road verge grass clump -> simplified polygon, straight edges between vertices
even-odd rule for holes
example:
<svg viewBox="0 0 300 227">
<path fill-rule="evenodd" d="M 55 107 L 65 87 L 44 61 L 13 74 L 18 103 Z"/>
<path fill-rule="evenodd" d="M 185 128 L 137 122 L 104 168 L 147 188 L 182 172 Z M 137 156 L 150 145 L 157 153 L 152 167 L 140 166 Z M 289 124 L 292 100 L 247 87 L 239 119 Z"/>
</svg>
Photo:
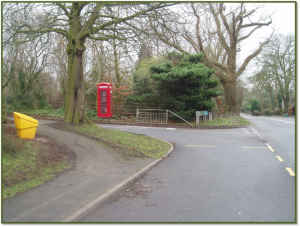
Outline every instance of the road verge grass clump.
<svg viewBox="0 0 300 227">
<path fill-rule="evenodd" d="M 218 118 L 217 120 L 209 121 L 204 122 L 206 123 L 202 123 L 199 125 L 214 126 L 219 126 L 223 125 L 230 126 L 249 125 L 250 125 L 250 122 L 244 118 L 240 116 L 237 118 Z"/>
<path fill-rule="evenodd" d="M 38 137 L 44 139 L 40 141 L 35 139 L 34 140 L 22 139 L 17 136 L 16 128 L 8 126 L 3 126 L 2 155 L 2 179 L 3 199 L 10 197 L 42 184 L 56 176 L 58 172 L 68 169 L 72 167 L 72 160 L 69 159 L 71 156 L 63 152 L 59 152 L 63 150 L 59 145 L 53 146 L 55 142 L 48 138 Z M 71 154 L 71 150 L 69 150 L 69 154 Z M 52 144 L 48 147 L 51 142 Z"/>
<path fill-rule="evenodd" d="M 143 135 L 131 133 L 115 130 L 103 128 L 95 125 L 90 126 L 84 125 L 75 125 L 67 125 L 66 129 L 73 131 L 82 135 L 87 136 L 105 143 L 115 148 L 119 151 L 124 155 L 136 157 L 142 157 L 161 158 L 167 153 L 170 148 L 170 144 L 165 141 L 155 138 Z"/>
<path fill-rule="evenodd" d="M 239 121 L 241 125 L 250 125 L 251 124 L 248 120 L 243 117 L 239 117 Z"/>
</svg>

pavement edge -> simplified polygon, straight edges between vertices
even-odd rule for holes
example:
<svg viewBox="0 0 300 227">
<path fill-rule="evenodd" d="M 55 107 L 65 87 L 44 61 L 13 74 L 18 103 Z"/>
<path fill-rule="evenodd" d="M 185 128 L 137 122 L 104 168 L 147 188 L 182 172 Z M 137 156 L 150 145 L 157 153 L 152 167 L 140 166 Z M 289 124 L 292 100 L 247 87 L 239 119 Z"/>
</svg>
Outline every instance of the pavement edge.
<svg viewBox="0 0 300 227">
<path fill-rule="evenodd" d="M 87 204 L 80 208 L 76 211 L 68 216 L 60 220 L 59 222 L 78 222 L 94 211 L 103 204 L 117 196 L 120 192 L 127 188 L 136 181 L 142 176 L 146 173 L 165 159 L 174 149 L 173 145 L 169 142 L 165 140 L 159 139 L 166 142 L 170 144 L 171 148 L 168 150 L 167 154 L 162 157 L 162 158 L 157 159 L 141 169 L 137 172 L 106 192 L 102 194 Z M 158 139 L 160 138 L 152 137 Z"/>
</svg>

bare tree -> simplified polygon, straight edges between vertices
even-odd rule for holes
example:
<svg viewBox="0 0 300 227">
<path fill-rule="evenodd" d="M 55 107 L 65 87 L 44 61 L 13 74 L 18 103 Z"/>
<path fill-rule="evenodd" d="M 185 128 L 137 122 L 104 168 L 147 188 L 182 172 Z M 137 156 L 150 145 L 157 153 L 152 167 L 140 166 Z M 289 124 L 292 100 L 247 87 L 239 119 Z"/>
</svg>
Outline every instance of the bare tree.
<svg viewBox="0 0 300 227">
<path fill-rule="evenodd" d="M 2 85 L 2 89 L 5 89 L 14 78 L 15 76 L 16 68 L 17 54 L 17 50 L 13 47 L 11 48 L 10 48 L 8 53 L 4 59 L 3 58 L 3 63 L 2 80 L 5 81 Z"/>
<path fill-rule="evenodd" d="M 34 91 L 37 87 L 39 83 L 39 79 L 41 78 L 41 73 L 47 65 L 47 60 L 50 54 L 48 45 L 46 40 L 35 39 L 37 40 L 19 45 L 11 46 L 14 47 L 4 51 L 8 53 L 4 58 L 5 63 L 4 67 L 5 69 L 4 78 L 6 78 L 6 82 L 2 85 L 4 89 L 8 84 L 9 80 L 13 82 L 9 87 L 10 92 L 13 93 L 20 91 L 19 86 L 19 82 L 20 76 L 23 77 L 27 92 L 28 91 Z"/>
<path fill-rule="evenodd" d="M 49 33 L 54 32 L 64 36 L 67 41 L 68 69 L 68 74 L 65 110 L 65 122 L 78 124 L 83 123 L 91 124 L 91 121 L 86 117 L 84 105 L 84 95 L 83 54 L 86 48 L 84 44 L 88 39 L 97 40 L 108 40 L 115 38 L 125 41 L 133 35 L 132 30 L 137 29 L 136 25 L 132 25 L 131 22 L 134 18 L 145 16 L 150 12 L 154 12 L 158 15 L 168 6 L 174 4 L 168 3 L 119 3 L 99 2 L 95 3 L 81 2 L 70 2 L 68 3 L 59 2 L 55 3 L 46 3 L 42 4 L 36 3 L 22 3 L 16 4 L 6 3 L 12 14 L 17 15 L 11 26 L 12 35 L 19 34 L 25 35 L 23 42 L 31 41 L 39 37 L 43 37 Z M 11 41 L 11 36 L 7 34 L 5 42 Z M 118 17 L 117 10 L 120 7 L 120 12 Z"/>
<path fill-rule="evenodd" d="M 265 79 L 266 75 L 266 73 L 265 71 L 261 71 L 250 77 L 248 78 L 249 82 L 253 85 L 253 89 L 252 90 L 259 96 L 260 104 L 260 110 L 263 111 L 263 94 L 266 87 Z"/>
<path fill-rule="evenodd" d="M 295 39 L 294 35 L 290 34 L 291 35 L 285 35 L 281 34 L 275 36 L 270 42 L 261 54 L 257 59 L 263 69 L 268 72 L 271 76 L 275 78 L 276 86 L 278 86 L 281 94 L 284 101 L 284 110 L 286 114 L 290 104 L 290 93 L 295 90 Z"/>
<path fill-rule="evenodd" d="M 68 69 L 68 60 L 66 50 L 67 43 L 63 36 L 54 33 L 52 34 L 54 40 L 52 44 L 52 49 L 53 51 L 51 56 L 50 57 L 50 61 L 49 63 L 53 73 L 55 73 L 59 86 L 60 93 L 59 95 L 58 93 L 56 98 L 62 99 L 59 101 L 61 101 L 65 100 L 66 94 L 67 85 Z"/>
<path fill-rule="evenodd" d="M 185 42 L 190 44 L 192 51 L 197 53 L 202 52 L 205 54 L 205 61 L 208 66 L 215 69 L 215 74 L 219 77 L 220 81 L 224 88 L 226 107 L 233 108 L 237 107 L 236 88 L 237 78 L 242 74 L 251 60 L 260 53 L 265 45 L 269 42 L 271 35 L 265 41 L 261 42 L 257 49 L 246 58 L 239 68 L 237 65 L 237 56 L 243 41 L 250 37 L 256 30 L 264 26 L 270 25 L 272 21 L 269 17 L 260 17 L 257 21 L 253 22 L 252 16 L 254 16 L 258 9 L 248 10 L 245 3 L 235 4 L 231 7 L 227 4 L 221 3 L 202 3 L 196 4 L 192 3 L 187 6 L 187 12 L 190 17 L 190 21 L 195 20 L 193 32 L 186 27 L 181 33 L 181 37 L 183 37 Z M 152 17 L 150 17 L 151 26 L 161 41 L 171 46 L 181 52 L 190 53 L 192 52 L 184 47 L 184 42 L 178 40 L 179 36 L 171 38 L 158 30 L 159 24 L 152 21 Z"/>
</svg>

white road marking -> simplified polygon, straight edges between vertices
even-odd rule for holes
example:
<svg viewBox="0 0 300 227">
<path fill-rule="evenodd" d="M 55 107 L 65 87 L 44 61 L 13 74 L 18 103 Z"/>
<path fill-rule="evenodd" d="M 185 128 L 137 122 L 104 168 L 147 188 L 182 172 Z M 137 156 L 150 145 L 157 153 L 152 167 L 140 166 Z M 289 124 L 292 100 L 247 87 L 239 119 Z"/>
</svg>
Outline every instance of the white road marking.
<svg viewBox="0 0 300 227">
<path fill-rule="evenodd" d="M 279 119 L 268 117 L 260 117 L 258 118 L 272 120 L 272 121 L 275 120 L 281 122 L 295 124 L 295 122 L 291 122 L 286 120 Z M 250 118 L 256 118 L 250 115 L 245 115 Z"/>
<path fill-rule="evenodd" d="M 264 138 L 258 133 L 258 131 L 251 126 L 250 127 L 255 134 L 257 134 L 260 138 Z"/>
<path fill-rule="evenodd" d="M 268 146 L 269 149 L 273 152 L 274 152 L 273 148 L 270 146 Z"/>
<path fill-rule="evenodd" d="M 243 128 L 243 129 L 246 134 L 250 133 L 246 130 L 248 129 Z"/>
</svg>

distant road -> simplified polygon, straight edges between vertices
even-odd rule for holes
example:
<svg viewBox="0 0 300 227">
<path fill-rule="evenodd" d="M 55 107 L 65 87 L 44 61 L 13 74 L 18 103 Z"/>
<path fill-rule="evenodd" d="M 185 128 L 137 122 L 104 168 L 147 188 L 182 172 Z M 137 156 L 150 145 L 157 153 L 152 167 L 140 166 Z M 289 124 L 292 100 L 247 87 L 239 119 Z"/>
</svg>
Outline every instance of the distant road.
<svg viewBox="0 0 300 227">
<path fill-rule="evenodd" d="M 243 114 L 241 115 L 252 123 L 251 124 L 250 128 L 255 129 L 263 139 L 269 143 L 271 147 L 275 150 L 289 167 L 291 167 L 294 172 L 295 170 L 295 151 L 296 153 L 295 146 L 295 117 L 288 117 L 274 116 L 276 117 L 258 116 L 260 117 Z"/>
</svg>

